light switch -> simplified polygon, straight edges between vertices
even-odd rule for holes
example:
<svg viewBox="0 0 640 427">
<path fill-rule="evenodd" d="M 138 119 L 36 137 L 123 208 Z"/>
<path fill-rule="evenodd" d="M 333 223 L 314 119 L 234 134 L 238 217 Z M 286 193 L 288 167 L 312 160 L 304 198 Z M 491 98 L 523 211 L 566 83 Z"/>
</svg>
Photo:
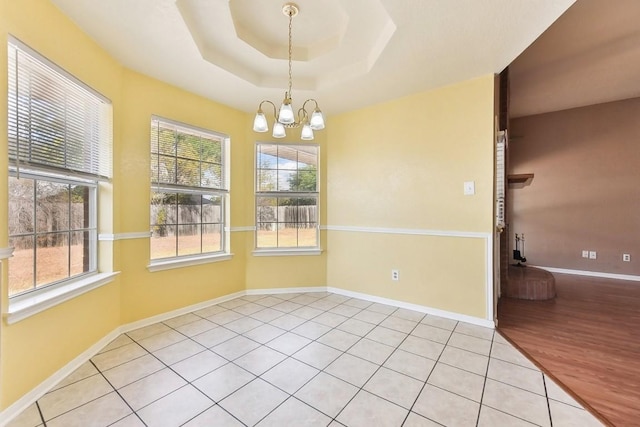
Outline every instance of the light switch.
<svg viewBox="0 0 640 427">
<path fill-rule="evenodd" d="M 475 182 L 473 181 L 466 181 L 468 182 L 464 182 L 464 195 L 474 195 L 475 193 Z"/>
</svg>

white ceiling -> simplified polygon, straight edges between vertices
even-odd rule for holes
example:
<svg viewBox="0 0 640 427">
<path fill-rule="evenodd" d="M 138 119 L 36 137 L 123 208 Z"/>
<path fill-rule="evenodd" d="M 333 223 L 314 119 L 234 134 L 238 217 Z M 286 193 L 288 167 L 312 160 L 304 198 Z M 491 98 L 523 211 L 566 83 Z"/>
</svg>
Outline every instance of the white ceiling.
<svg viewBox="0 0 640 427">
<path fill-rule="evenodd" d="M 301 13 L 293 20 L 293 102 L 296 109 L 305 98 L 316 98 L 325 114 L 334 114 L 414 93 L 501 71 L 508 65 L 576 0 L 322 0 L 297 0 Z M 126 67 L 235 108 L 249 112 L 255 111 L 260 100 L 269 99 L 277 103 L 282 99 L 287 83 L 287 18 L 282 13 L 282 0 L 51 0 L 68 16 L 109 53 Z"/>
<path fill-rule="evenodd" d="M 640 0 L 579 0 L 510 65 L 509 71 L 511 86 L 510 116 L 517 117 L 590 105 L 640 96 Z"/>
</svg>

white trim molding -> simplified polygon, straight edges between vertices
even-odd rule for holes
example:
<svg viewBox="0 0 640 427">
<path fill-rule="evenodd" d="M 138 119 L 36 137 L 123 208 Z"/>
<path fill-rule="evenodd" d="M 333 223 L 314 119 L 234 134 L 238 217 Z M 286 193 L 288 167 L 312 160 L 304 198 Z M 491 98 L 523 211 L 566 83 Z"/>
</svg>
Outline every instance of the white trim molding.
<svg viewBox="0 0 640 427">
<path fill-rule="evenodd" d="M 241 226 L 237 227 L 225 227 L 225 231 L 236 232 L 252 232 L 256 230 L 256 227 L 254 226 Z"/>
<path fill-rule="evenodd" d="M 640 276 L 622 274 L 599 272 L 567 269 L 532 265 L 534 267 L 538 268 L 554 273 L 559 273 L 564 274 L 585 276 L 603 278 L 615 279 L 620 280 L 635 281 L 640 282 Z"/>
<path fill-rule="evenodd" d="M 151 232 L 130 232 L 126 233 L 106 234 L 98 234 L 98 241 L 115 241 L 119 240 L 140 239 L 145 239 L 151 237 Z"/>
<path fill-rule="evenodd" d="M 183 257 L 167 258 L 169 259 L 152 260 L 151 263 L 146 267 L 150 272 L 154 272 L 166 270 L 210 263 L 231 260 L 234 254 L 230 253 L 217 253 L 215 254 L 206 254 Z"/>
<path fill-rule="evenodd" d="M 109 283 L 113 281 L 115 277 L 120 272 L 112 272 L 108 273 L 100 273 L 74 280 L 67 284 L 62 284 L 21 296 L 17 296 L 13 299 L 9 301 L 8 311 L 4 315 L 6 323 L 10 325 L 64 302 Z"/>
<path fill-rule="evenodd" d="M 320 249 L 295 249 L 256 249 L 252 251 L 252 255 L 258 257 L 281 256 L 308 256 L 321 255 L 323 251 Z"/>
<path fill-rule="evenodd" d="M 7 259 L 13 256 L 14 249 L 13 247 L 10 247 L 6 248 L 0 248 L 0 260 L 5 259 Z"/>
<path fill-rule="evenodd" d="M 372 233 L 394 234 L 411 235 L 416 235 L 439 236 L 446 237 L 481 238 L 488 238 L 492 235 L 490 233 L 466 231 L 444 230 L 415 229 L 393 228 L 369 227 L 349 226 L 327 225 L 325 229 L 331 231 L 355 232 Z"/>
</svg>

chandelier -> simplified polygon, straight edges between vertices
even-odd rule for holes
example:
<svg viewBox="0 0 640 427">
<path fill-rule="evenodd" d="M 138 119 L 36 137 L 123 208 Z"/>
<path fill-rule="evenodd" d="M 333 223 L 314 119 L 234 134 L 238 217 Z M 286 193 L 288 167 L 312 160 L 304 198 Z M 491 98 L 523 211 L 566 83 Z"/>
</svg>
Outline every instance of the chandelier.
<svg viewBox="0 0 640 427">
<path fill-rule="evenodd" d="M 273 108 L 274 123 L 272 136 L 275 138 L 282 138 L 286 136 L 286 132 L 285 128 L 297 128 L 302 126 L 301 135 L 301 140 L 314 140 L 313 130 L 322 130 L 325 127 L 324 118 L 315 99 L 307 99 L 295 115 L 292 105 L 292 23 L 294 17 L 298 14 L 299 10 L 298 6 L 293 3 L 285 3 L 282 9 L 283 14 L 289 18 L 288 37 L 288 91 L 286 91 L 278 113 L 276 113 L 276 107 L 274 103 L 268 100 L 264 100 L 260 102 L 254 121 L 253 130 L 257 132 L 266 132 L 269 130 L 266 117 L 263 112 L 262 107 L 265 103 L 270 104 Z M 314 103 L 314 108 L 311 114 L 307 111 L 306 105 Z"/>
</svg>

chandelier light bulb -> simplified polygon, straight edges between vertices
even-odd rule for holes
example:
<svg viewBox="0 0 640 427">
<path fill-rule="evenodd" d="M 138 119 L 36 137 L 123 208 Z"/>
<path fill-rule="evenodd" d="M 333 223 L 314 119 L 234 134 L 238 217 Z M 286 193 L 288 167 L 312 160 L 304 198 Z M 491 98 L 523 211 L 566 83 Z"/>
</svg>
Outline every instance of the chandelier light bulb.
<svg viewBox="0 0 640 427">
<path fill-rule="evenodd" d="M 259 109 L 254 119 L 253 130 L 256 132 L 267 132 L 268 130 L 268 126 L 266 118 L 263 112 Z"/>
<path fill-rule="evenodd" d="M 294 112 L 293 111 L 290 98 L 285 97 L 279 111 L 278 120 L 280 123 L 287 124 L 291 124 L 295 122 Z"/>
<path fill-rule="evenodd" d="M 283 124 L 277 121 L 274 124 L 272 136 L 275 138 L 283 138 L 287 135 L 286 134 L 285 128 Z"/>
<path fill-rule="evenodd" d="M 307 123 L 308 124 L 304 124 L 304 125 L 301 132 L 301 139 L 304 140 L 313 140 L 314 138 L 313 130 L 312 130 L 311 126 Z"/>
<path fill-rule="evenodd" d="M 321 111 L 317 108 L 316 108 L 312 114 L 310 120 L 310 125 L 311 129 L 315 130 L 319 130 L 324 129 L 325 125 L 323 116 Z"/>
</svg>

